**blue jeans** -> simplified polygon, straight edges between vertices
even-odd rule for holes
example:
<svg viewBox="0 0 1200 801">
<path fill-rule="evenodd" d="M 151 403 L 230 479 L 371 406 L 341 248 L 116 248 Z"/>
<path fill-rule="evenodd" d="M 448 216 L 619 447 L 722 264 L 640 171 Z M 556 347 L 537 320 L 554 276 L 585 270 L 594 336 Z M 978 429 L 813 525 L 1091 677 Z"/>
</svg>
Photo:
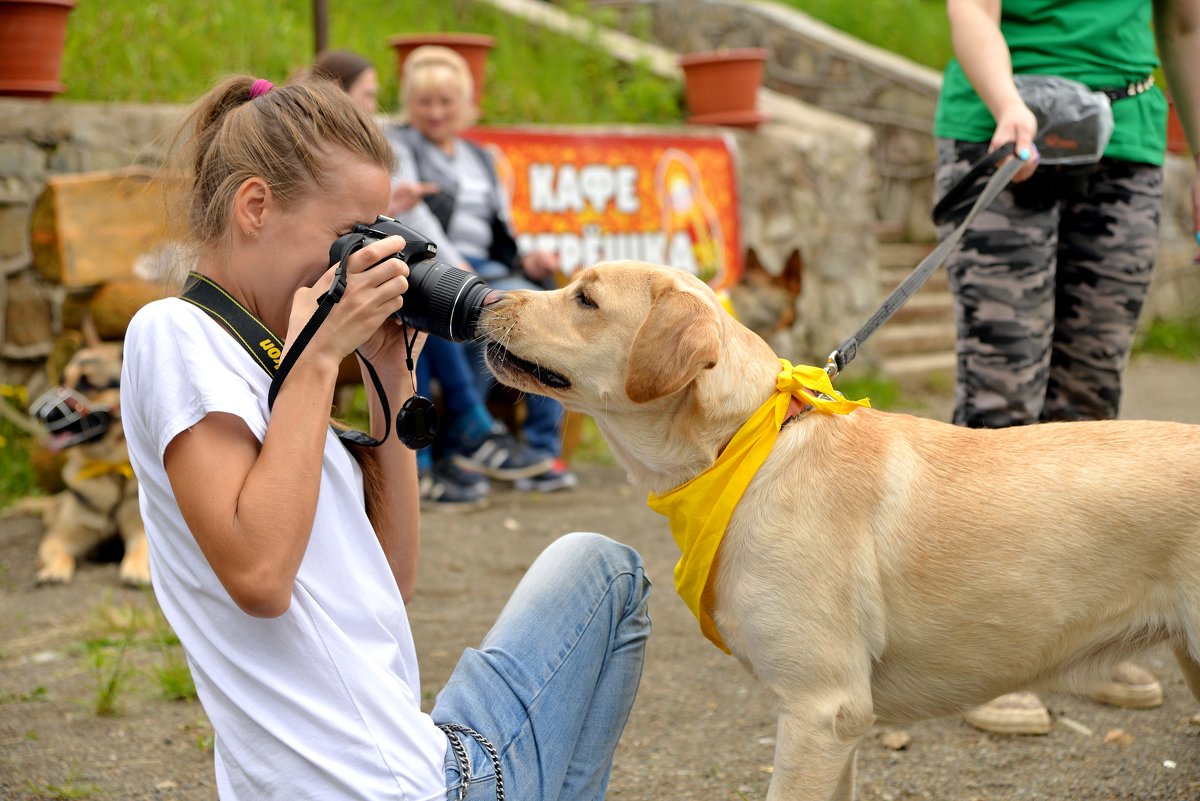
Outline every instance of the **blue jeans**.
<svg viewBox="0 0 1200 801">
<path fill-rule="evenodd" d="M 525 801 L 597 801 L 606 793 L 614 752 L 632 706 L 642 672 L 645 645 L 651 629 L 647 603 L 650 587 L 640 555 L 635 550 L 596 533 L 567 533 L 550 545 L 531 566 L 478 649 L 467 649 L 436 701 L 432 714 L 434 722 L 464 725 L 487 737 L 499 754 L 506 799 Z M 470 736 L 460 735 L 472 768 L 466 796 L 469 801 L 492 801 L 496 796 L 495 772 L 487 751 Z M 462 778 L 451 748 L 446 755 L 447 799 L 457 800 Z"/>
<path fill-rule="evenodd" d="M 561 425 L 564 418 L 564 410 L 559 402 L 541 395 L 525 394 L 526 412 L 522 430 L 526 443 L 541 454 L 557 458 L 562 452 Z M 506 267 L 490 260 L 467 257 L 467 260 L 491 288 L 503 291 L 512 290 L 546 290 L 543 286 L 534 283 L 523 275 L 513 273 Z M 497 382 L 486 367 L 484 356 L 485 343 L 474 341 L 467 344 L 466 349 L 479 384 L 479 390 L 485 399 Z"/>
<path fill-rule="evenodd" d="M 417 456 L 419 467 L 425 471 L 432 466 L 435 449 L 441 452 L 467 451 L 491 431 L 494 420 L 487 408 L 480 388 L 479 377 L 472 372 L 472 355 L 460 344 L 429 335 L 416 366 L 417 391 L 425 397 L 433 397 L 432 382 L 436 380 L 440 389 L 444 416 L 435 445 L 419 450 Z"/>
</svg>

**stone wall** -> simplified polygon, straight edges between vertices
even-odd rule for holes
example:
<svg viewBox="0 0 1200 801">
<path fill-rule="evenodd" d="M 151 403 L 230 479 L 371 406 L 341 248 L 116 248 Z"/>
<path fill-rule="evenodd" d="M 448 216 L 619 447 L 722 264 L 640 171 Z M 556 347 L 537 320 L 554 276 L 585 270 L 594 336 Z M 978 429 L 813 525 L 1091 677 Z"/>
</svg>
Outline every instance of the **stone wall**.
<svg viewBox="0 0 1200 801">
<path fill-rule="evenodd" d="M 614 17 L 628 28 L 648 26 L 648 35 L 659 45 L 680 53 L 744 47 L 763 47 L 770 53 L 764 71 L 764 85 L 783 94 L 871 126 L 875 134 L 874 158 L 881 181 L 876 199 L 878 218 L 889 235 L 922 242 L 936 238 L 930 219 L 936 154 L 932 134 L 932 117 L 941 83 L 941 73 L 866 43 L 781 4 L 741 0 L 594 0 L 594 4 L 617 12 Z"/>
<path fill-rule="evenodd" d="M 94 104 L 0 99 L 0 333 L 0 384 L 30 384 L 31 391 L 39 388 L 42 364 L 61 331 L 65 289 L 40 279 L 33 269 L 30 215 L 50 175 L 120 168 L 134 164 L 155 165 L 161 160 L 170 127 L 179 117 L 178 107 L 128 104 Z M 102 249 L 105 243 L 99 239 L 91 245 Z"/>
<path fill-rule="evenodd" d="M 870 154 L 873 144 L 870 129 L 787 101 L 768 97 L 762 100 L 775 120 L 754 132 L 732 131 L 739 164 L 739 190 L 744 248 L 753 250 L 768 271 L 778 274 L 792 254 L 798 254 L 805 268 L 799 323 L 780 337 L 777 347 L 796 358 L 820 359 L 875 308 L 878 284 L 873 234 L 875 175 Z M 30 214 L 50 175 L 159 163 L 167 139 L 182 110 L 179 106 L 28 101 L 0 98 L 0 332 L 0 384 L 30 384 L 31 392 L 40 389 L 43 363 L 62 327 L 66 289 L 42 278 L 33 268 Z M 696 134 L 706 130 L 682 126 L 667 133 Z"/>
<path fill-rule="evenodd" d="M 876 207 L 882 236 L 921 242 L 936 239 L 930 220 L 936 159 L 932 121 L 942 74 L 859 40 L 786 6 L 757 0 L 592 0 L 592 5 L 607 10 L 622 29 L 643 29 L 656 43 L 679 53 L 740 47 L 763 47 L 769 51 L 764 84 L 780 93 L 869 125 L 875 133 L 874 156 L 879 177 Z M 1192 263 L 1198 251 L 1192 228 L 1190 185 L 1193 168 L 1190 158 L 1167 155 L 1166 184 L 1155 279 L 1143 320 L 1200 317 L 1200 268 Z M 528 0 L 487 0 L 500 6 Z"/>
</svg>

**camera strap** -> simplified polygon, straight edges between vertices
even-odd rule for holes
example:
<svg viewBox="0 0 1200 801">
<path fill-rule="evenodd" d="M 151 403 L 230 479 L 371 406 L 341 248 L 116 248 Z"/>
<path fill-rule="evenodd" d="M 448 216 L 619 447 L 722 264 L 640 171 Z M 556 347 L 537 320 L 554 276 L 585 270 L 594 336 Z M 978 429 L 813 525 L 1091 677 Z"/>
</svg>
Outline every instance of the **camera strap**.
<svg viewBox="0 0 1200 801">
<path fill-rule="evenodd" d="M 278 392 L 291 368 L 345 291 L 344 260 L 329 291 L 322 296 L 316 311 L 303 328 L 285 357 L 283 353 L 283 343 L 278 336 L 217 283 L 194 271 L 189 273 L 180 297 L 203 310 L 226 328 L 272 379 L 268 395 L 268 409 L 272 408 Z M 378 440 L 360 430 L 332 428 L 343 443 L 375 447 L 383 443 L 391 433 L 391 413 L 387 396 L 373 366 L 359 354 L 359 358 L 365 366 L 378 395 L 385 421 L 385 435 Z"/>
</svg>

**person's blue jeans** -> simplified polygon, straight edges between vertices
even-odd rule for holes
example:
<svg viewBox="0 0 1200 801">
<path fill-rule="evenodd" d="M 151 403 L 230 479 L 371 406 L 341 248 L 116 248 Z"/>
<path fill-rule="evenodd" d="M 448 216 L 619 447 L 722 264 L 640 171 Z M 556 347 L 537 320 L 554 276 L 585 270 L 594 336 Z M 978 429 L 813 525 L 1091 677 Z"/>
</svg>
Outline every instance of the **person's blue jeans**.
<svg viewBox="0 0 1200 801">
<path fill-rule="evenodd" d="M 562 447 L 561 426 L 565 414 L 560 402 L 547 397 L 530 393 L 525 395 L 526 413 L 522 428 L 526 443 L 532 448 L 543 454 L 556 458 L 560 456 Z M 520 274 L 514 274 L 506 267 L 490 260 L 466 257 L 479 276 L 485 280 L 491 288 L 503 291 L 512 290 L 546 290 L 542 287 Z M 467 351 L 480 392 L 485 399 L 497 382 L 486 367 L 484 356 L 485 343 L 475 341 L 466 344 Z"/>
<path fill-rule="evenodd" d="M 634 549 L 597 534 L 576 532 L 559 538 L 537 557 L 478 649 L 467 649 L 436 701 L 432 713 L 433 721 L 470 727 L 488 739 L 499 753 L 506 799 L 527 800 L 595 801 L 605 796 L 615 750 L 637 692 L 651 625 L 647 603 L 650 587 L 640 555 Z M 471 778 L 465 797 L 471 801 L 492 801 L 497 796 L 493 764 L 486 750 L 470 736 L 460 735 L 471 765 Z M 452 749 L 446 750 L 447 799 L 456 800 L 462 780 Z"/>
<path fill-rule="evenodd" d="M 429 335 L 416 365 L 417 392 L 425 397 L 432 397 L 432 383 L 436 379 L 441 393 L 443 418 L 437 444 L 444 450 L 460 450 L 477 442 L 489 433 L 495 421 L 488 411 L 481 393 L 478 377 L 472 373 L 470 356 L 461 344 Z M 419 450 L 417 456 L 419 468 L 426 470 L 432 466 L 434 445 Z"/>
</svg>

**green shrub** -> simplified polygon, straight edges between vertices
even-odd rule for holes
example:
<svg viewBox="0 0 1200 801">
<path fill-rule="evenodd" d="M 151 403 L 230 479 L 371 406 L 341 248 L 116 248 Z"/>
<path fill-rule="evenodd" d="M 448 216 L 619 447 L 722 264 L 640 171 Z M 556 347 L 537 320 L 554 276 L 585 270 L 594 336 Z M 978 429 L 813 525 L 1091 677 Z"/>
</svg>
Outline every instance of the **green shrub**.
<svg viewBox="0 0 1200 801">
<path fill-rule="evenodd" d="M 0 387 L 0 404 L 5 404 L 6 408 L 0 411 L 8 414 L 0 414 L 0 511 L 19 499 L 40 493 L 31 459 L 32 439 L 29 434 L 10 419 L 10 415 L 24 415 L 27 402 L 23 387 Z"/>
</svg>

